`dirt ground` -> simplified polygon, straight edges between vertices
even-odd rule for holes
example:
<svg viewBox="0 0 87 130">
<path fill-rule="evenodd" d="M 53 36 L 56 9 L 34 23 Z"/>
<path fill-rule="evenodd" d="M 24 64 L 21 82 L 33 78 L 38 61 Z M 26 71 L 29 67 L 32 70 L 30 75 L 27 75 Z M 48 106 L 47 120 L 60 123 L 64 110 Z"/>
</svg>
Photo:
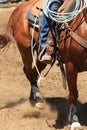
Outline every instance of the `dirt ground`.
<svg viewBox="0 0 87 130">
<path fill-rule="evenodd" d="M 40 110 L 37 108 L 32 107 L 29 102 L 28 99 L 30 92 L 30 85 L 25 76 L 22 70 L 23 65 L 21 59 L 19 52 L 16 46 L 16 44 L 11 44 L 8 50 L 0 50 L 0 130 L 56 130 L 54 129 L 61 130 L 69 130 L 71 126 L 66 123 L 68 114 L 68 89 L 64 90 L 62 83 L 62 80 L 60 70 L 56 63 L 55 64 L 47 76 L 43 80 L 39 86 L 39 88 L 43 95 L 46 99 L 47 103 L 44 109 Z M 87 79 L 87 73 L 83 72 L 78 75 L 78 92 L 79 90 L 78 106 L 79 118 L 80 122 L 83 126 L 84 130 L 87 130 Z M 0 7 L 0 33 L 3 33 L 5 27 L 11 13 L 15 7 L 4 8 Z M 42 74 L 46 72 L 48 70 L 44 70 Z"/>
</svg>

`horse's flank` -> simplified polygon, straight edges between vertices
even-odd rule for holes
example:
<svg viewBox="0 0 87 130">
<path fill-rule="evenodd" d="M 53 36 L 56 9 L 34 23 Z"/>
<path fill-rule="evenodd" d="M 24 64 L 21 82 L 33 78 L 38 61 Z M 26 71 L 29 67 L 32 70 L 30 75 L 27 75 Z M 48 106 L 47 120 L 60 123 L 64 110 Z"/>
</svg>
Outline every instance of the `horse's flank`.
<svg viewBox="0 0 87 130">
<path fill-rule="evenodd" d="M 2 37 L 0 37 L 0 43 L 0 45 L 1 43 L 3 47 L 7 45 L 13 38 L 16 39 L 17 42 L 20 42 L 20 44 L 26 47 L 29 47 L 31 45 L 31 41 L 32 27 L 30 26 L 26 17 L 29 10 L 32 9 L 32 5 L 36 3 L 36 0 L 33 0 L 33 3 L 32 0 L 31 0 L 28 2 L 22 3 L 16 7 L 16 8 L 12 13 L 10 17 L 4 33 L 3 36 L 4 38 L 4 42 Z M 33 13 L 37 12 L 37 9 L 35 8 L 37 5 L 37 4 L 36 4 L 33 10 Z M 38 35 L 35 31 L 35 35 L 34 39 L 37 41 L 36 39 L 38 38 Z M 38 1 L 38 5 L 39 6 L 41 5 L 42 1 L 43 0 L 39 0 L 41 1 Z M 21 34 L 25 34 L 22 36 L 21 38 Z M 2 38 L 2 42 L 1 40 Z M 23 44 L 22 42 L 23 40 Z"/>
</svg>

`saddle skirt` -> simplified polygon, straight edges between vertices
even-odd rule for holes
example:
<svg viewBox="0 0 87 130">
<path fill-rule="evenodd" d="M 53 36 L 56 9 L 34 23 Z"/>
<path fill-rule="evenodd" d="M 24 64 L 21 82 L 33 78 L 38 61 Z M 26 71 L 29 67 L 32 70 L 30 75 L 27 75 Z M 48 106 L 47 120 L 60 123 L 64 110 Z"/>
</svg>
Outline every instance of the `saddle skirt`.
<svg viewBox="0 0 87 130">
<path fill-rule="evenodd" d="M 38 28 L 39 28 L 39 20 L 43 13 L 42 11 L 43 1 L 45 0 L 38 0 L 34 1 L 34 2 L 30 8 L 27 14 L 27 18 L 29 23 L 32 25 L 33 25 Z"/>
</svg>

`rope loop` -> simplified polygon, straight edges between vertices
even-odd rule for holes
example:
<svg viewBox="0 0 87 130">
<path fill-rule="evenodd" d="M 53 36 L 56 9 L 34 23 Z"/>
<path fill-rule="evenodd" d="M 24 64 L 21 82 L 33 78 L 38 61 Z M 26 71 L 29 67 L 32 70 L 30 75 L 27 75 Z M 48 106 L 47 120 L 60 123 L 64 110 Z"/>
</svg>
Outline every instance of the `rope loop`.
<svg viewBox="0 0 87 130">
<path fill-rule="evenodd" d="M 68 13 L 63 12 L 65 13 L 61 12 L 57 12 L 50 10 L 50 2 L 47 3 L 46 10 L 45 12 L 48 17 L 54 21 L 59 23 L 63 23 L 68 22 L 75 18 L 83 9 L 87 7 L 87 0 L 80 0 L 76 0 L 75 5 L 75 7 L 73 11 L 71 12 L 66 12 Z M 84 3 L 82 2 L 84 1 Z"/>
</svg>

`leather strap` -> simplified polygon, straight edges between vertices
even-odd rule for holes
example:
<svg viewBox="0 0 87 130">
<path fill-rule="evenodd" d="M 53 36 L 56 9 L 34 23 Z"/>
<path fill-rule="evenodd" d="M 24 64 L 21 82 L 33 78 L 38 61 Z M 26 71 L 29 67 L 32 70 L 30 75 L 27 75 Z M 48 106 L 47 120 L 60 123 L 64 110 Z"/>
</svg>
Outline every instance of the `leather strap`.
<svg viewBox="0 0 87 130">
<path fill-rule="evenodd" d="M 65 23 L 65 26 L 68 33 L 77 43 L 85 48 L 87 48 L 87 40 L 84 39 L 74 32 L 72 31 L 67 23 Z"/>
<path fill-rule="evenodd" d="M 78 43 L 80 43 L 78 44 L 84 47 L 87 48 L 87 41 L 72 31 L 70 31 L 68 32 L 73 39 Z"/>
</svg>

